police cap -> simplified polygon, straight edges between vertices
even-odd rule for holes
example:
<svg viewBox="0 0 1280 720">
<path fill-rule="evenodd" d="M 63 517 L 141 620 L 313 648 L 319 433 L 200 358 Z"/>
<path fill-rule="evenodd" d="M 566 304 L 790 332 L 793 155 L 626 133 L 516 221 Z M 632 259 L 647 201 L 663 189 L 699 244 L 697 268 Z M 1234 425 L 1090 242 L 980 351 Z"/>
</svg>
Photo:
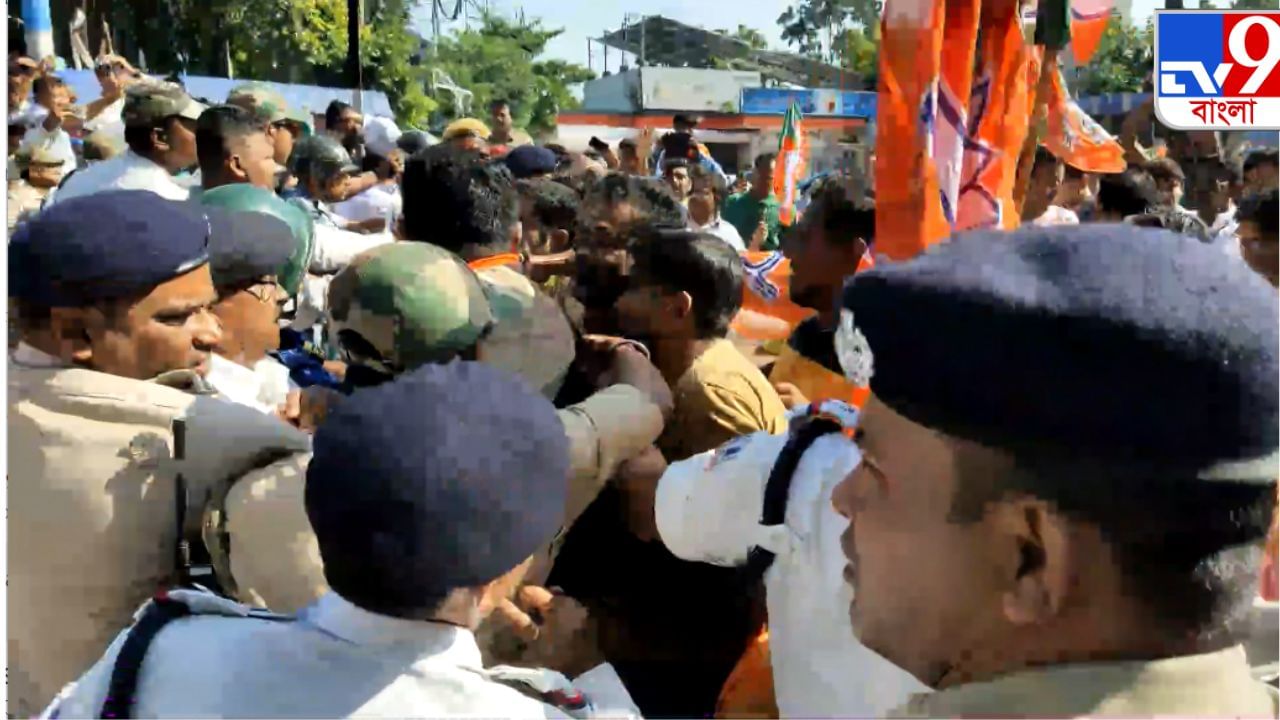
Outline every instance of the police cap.
<svg viewBox="0 0 1280 720">
<path fill-rule="evenodd" d="M 450 590 L 482 586 L 508 573 L 554 537 L 562 522 L 567 491 L 568 443 L 554 407 L 516 376 L 480 363 L 459 361 L 445 365 L 427 365 L 385 384 L 357 391 L 332 410 L 314 437 L 314 454 L 306 472 L 305 507 L 319 544 L 327 582 L 337 592 L 364 609 L 399 616 L 422 611 L 425 598 L 442 599 Z"/>
<path fill-rule="evenodd" d="M 1053 455 L 1153 477 L 1274 483 L 1280 470 L 1276 454 L 1280 436 L 1280 378 L 1277 292 L 1244 265 L 1211 246 L 1182 235 L 1124 225 L 1084 225 L 961 234 L 907 262 L 877 266 L 848 280 L 842 300 L 853 324 L 865 337 L 875 361 L 870 390 L 881 402 L 920 425 L 1034 461 Z"/>
<path fill-rule="evenodd" d="M 22 226 L 20 244 L 26 243 L 22 253 L 28 267 L 19 270 L 28 276 L 17 290 L 26 294 L 24 299 L 41 305 L 77 307 L 102 301 L 144 294 L 159 285 L 206 263 L 210 224 L 199 205 L 168 200 L 147 191 L 111 191 L 70 199 L 53 205 Z"/>
</svg>

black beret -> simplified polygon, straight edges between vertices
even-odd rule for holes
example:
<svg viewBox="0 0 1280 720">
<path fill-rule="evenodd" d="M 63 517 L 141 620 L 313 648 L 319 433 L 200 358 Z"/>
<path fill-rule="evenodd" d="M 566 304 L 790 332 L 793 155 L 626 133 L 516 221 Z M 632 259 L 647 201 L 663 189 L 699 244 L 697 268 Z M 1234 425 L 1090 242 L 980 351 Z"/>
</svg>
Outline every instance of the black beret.
<svg viewBox="0 0 1280 720">
<path fill-rule="evenodd" d="M 1242 263 L 1214 248 L 1183 235 L 1122 225 L 1085 225 L 962 234 L 905 263 L 883 264 L 848 280 L 842 301 L 870 348 L 875 365 L 870 388 L 879 400 L 916 423 L 1030 459 L 1049 456 L 1087 458 L 1115 467 L 1227 480 L 1274 483 L 1280 469 L 1275 456 L 1280 439 L 1280 379 L 1277 292 Z"/>
<path fill-rule="evenodd" d="M 442 597 L 453 589 L 483 586 L 513 569 L 553 538 L 564 519 L 568 471 L 568 442 L 554 407 L 517 376 L 478 362 L 456 362 L 445 365 L 426 365 L 385 384 L 357 391 L 332 410 L 314 437 L 314 455 L 306 472 L 305 507 L 318 540 L 329 584 L 359 605 L 352 593 L 402 597 Z"/>
<path fill-rule="evenodd" d="M 238 212 L 206 207 L 211 229 L 209 248 L 211 270 L 215 284 L 222 286 L 234 286 L 242 283 L 255 282 L 265 276 L 278 276 L 294 252 L 296 244 L 291 228 L 283 221 L 273 216 L 255 212 Z"/>
<path fill-rule="evenodd" d="M 503 161 L 516 179 L 526 179 L 536 175 L 553 173 L 557 166 L 557 158 L 554 152 L 546 148 L 529 145 L 524 145 L 511 150 Z"/>
<path fill-rule="evenodd" d="M 147 191 L 110 191 L 57 202 L 25 224 L 21 234 L 22 249 L 16 257 L 11 248 L 10 259 L 25 264 L 10 271 L 24 273 L 25 279 L 15 290 L 28 300 L 47 306 L 84 306 L 100 301 L 147 293 L 157 286 L 206 263 L 210 225 L 203 211 L 196 205 L 168 200 Z"/>
</svg>

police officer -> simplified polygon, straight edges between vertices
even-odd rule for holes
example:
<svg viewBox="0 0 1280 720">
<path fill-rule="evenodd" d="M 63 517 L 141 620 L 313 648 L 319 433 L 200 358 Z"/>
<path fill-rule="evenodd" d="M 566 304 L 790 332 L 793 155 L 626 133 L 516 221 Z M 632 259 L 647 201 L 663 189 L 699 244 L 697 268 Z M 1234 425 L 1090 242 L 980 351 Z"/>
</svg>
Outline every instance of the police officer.
<svg viewBox="0 0 1280 720">
<path fill-rule="evenodd" d="M 551 538 L 561 523 L 568 460 L 567 443 L 555 420 L 554 407 L 517 378 L 477 362 L 426 366 L 381 386 L 359 392 L 335 409 L 315 436 L 315 457 L 306 474 L 306 512 L 318 538 L 330 591 L 294 617 L 269 616 L 205 594 L 174 592 L 156 598 L 86 674 L 54 703 L 46 715 L 127 717 L 432 716 L 549 717 L 635 716 L 635 708 L 610 665 L 597 665 L 572 683 L 558 671 L 483 667 L 473 630 L 496 605 L 511 596 L 532 561 L 531 555 Z M 560 667 L 568 674 L 592 667 L 594 654 L 570 621 L 569 605 L 552 606 L 544 639 L 583 648 Z"/>
<path fill-rule="evenodd" d="M 222 327 L 222 338 L 211 357 L 209 381 L 227 398 L 273 414 L 286 403 L 292 387 L 289 369 L 273 356 L 280 346 L 280 317 L 299 287 L 310 248 L 311 222 L 299 208 L 282 200 L 269 191 L 245 184 L 220 186 L 201 195 L 201 203 L 211 209 L 212 235 L 210 246 L 212 274 L 219 299 L 212 309 Z"/>
<path fill-rule="evenodd" d="M 198 537 L 198 507 L 189 512 L 214 486 L 276 456 L 307 449 L 307 438 L 275 418 L 211 397 L 203 376 L 222 333 L 210 310 L 216 298 L 208 263 L 209 221 L 197 206 L 165 200 L 152 192 L 104 192 L 56 204 L 24 226 L 10 244 L 10 292 L 19 309 L 20 342 L 10 356 L 8 382 L 10 536 L 14 550 L 9 554 L 10 712 L 29 716 L 86 667 L 138 604 L 158 587 L 190 579 L 191 569 L 175 556 L 179 538 Z M 172 425 L 183 420 L 185 452 L 178 460 Z"/>
<path fill-rule="evenodd" d="M 396 243 L 365 253 L 334 279 L 331 290 L 332 334 L 341 343 L 348 366 L 346 384 L 349 389 L 373 387 L 423 365 L 475 359 L 523 374 L 523 369 L 490 362 L 486 343 L 497 322 L 487 289 L 456 255 L 425 243 Z M 252 473 L 231 488 L 211 524 L 219 535 L 208 540 L 212 548 L 228 548 L 226 555 L 216 551 L 215 564 L 243 601 L 289 612 L 312 602 L 325 589 L 316 542 L 301 510 L 305 459 L 293 458 Z M 613 352 L 610 384 L 587 400 L 559 411 L 558 418 L 571 447 L 564 525 L 571 524 L 620 465 L 653 441 L 662 430 L 664 412 L 670 407 L 669 392 L 648 361 L 628 347 Z M 563 357 L 563 350 L 547 346 L 547 338 L 531 338 L 526 351 L 533 356 Z M 529 580 L 539 583 L 547 572 L 550 554 L 542 552 Z M 540 368 L 535 362 L 525 380 L 536 389 Z"/>
<path fill-rule="evenodd" d="M 1269 285 L 1217 250 L 1185 236 L 1124 225 L 965 234 L 915 260 L 859 275 L 846 289 L 844 303 L 875 354 L 870 398 L 858 421 L 862 464 L 834 490 L 833 503 L 851 522 L 842 539 L 855 596 L 849 615 L 860 641 L 934 688 L 896 711 L 906 716 L 1045 716 L 1120 715 L 1277 716 L 1277 692 L 1253 682 L 1242 646 L 1257 587 L 1262 544 L 1274 514 L 1280 443 L 1280 304 Z"/>
</svg>

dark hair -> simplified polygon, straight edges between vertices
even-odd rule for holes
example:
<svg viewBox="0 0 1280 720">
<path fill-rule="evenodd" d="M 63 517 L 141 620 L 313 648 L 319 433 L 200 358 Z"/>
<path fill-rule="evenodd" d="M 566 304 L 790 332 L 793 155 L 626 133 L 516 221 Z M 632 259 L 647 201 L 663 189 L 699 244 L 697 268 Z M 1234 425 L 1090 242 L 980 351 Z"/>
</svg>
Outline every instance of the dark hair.
<svg viewBox="0 0 1280 720">
<path fill-rule="evenodd" d="M 636 213 L 637 226 L 646 225 L 676 227 L 684 225 L 684 216 L 679 202 L 670 191 L 666 184 L 657 179 L 612 172 L 585 187 L 584 202 L 599 201 L 609 205 L 624 203 L 630 205 Z"/>
<path fill-rule="evenodd" d="M 509 102 L 503 98 L 496 98 L 491 100 L 488 107 L 491 112 L 500 107 L 506 107 L 509 111 L 511 107 Z"/>
<path fill-rule="evenodd" d="M 1047 167 L 1055 167 L 1061 163 L 1061 160 L 1044 146 L 1037 146 L 1035 151 L 1033 165 L 1033 173 Z"/>
<path fill-rule="evenodd" d="M 387 157 L 370 152 L 367 149 L 360 163 L 361 172 L 376 172 L 383 163 L 390 162 Z"/>
<path fill-rule="evenodd" d="M 1224 181 L 1231 185 L 1238 186 L 1243 185 L 1243 172 L 1242 161 L 1238 160 L 1227 160 L 1218 162 L 1215 169 L 1217 180 Z"/>
<path fill-rule="evenodd" d="M 638 151 L 638 146 L 635 140 L 630 138 L 624 138 L 618 142 L 618 150 L 627 149 L 634 153 Z"/>
<path fill-rule="evenodd" d="M 1197 238 L 1204 243 L 1210 240 L 1208 227 L 1196 216 L 1188 212 L 1183 212 L 1171 206 L 1166 205 L 1149 208 L 1144 214 L 1131 216 L 1125 220 L 1131 224 L 1143 227 L 1160 228 Z"/>
<path fill-rule="evenodd" d="M 724 177 L 720 174 L 708 169 L 700 164 L 690 166 L 690 175 L 691 183 L 696 183 L 700 181 L 705 181 L 711 186 L 715 199 L 716 206 L 721 208 L 728 194 L 728 187 Z"/>
<path fill-rule="evenodd" d="M 154 148 L 152 140 L 152 132 L 155 128 L 151 125 L 127 125 L 124 130 L 124 139 L 129 148 L 138 155 L 146 157 L 150 155 Z"/>
<path fill-rule="evenodd" d="M 228 141 L 267 131 L 264 126 L 253 113 L 241 107 L 232 105 L 218 105 L 206 109 L 197 120 L 195 133 L 197 146 L 197 156 L 202 175 L 208 176 L 221 173 L 221 166 L 228 156 Z"/>
<path fill-rule="evenodd" d="M 510 229 L 519 222 L 519 204 L 512 175 L 501 161 L 492 161 L 481 152 L 464 150 L 448 144 L 441 144 L 420 152 L 406 163 L 402 182 L 404 228 L 409 238 L 435 244 L 459 254 L 468 247 L 481 252 L 499 254 L 511 251 Z"/>
<path fill-rule="evenodd" d="M 1276 500 L 1275 485 L 1201 481 L 1191 478 L 1139 477 L 1099 460 L 1067 458 L 1000 460 L 988 450 L 962 444 L 956 460 L 960 475 L 950 514 L 954 522 L 972 522 L 981 518 L 988 504 L 1011 494 L 1025 493 L 1048 502 L 1064 516 L 1095 526 L 1114 553 L 1127 592 L 1151 611 L 1152 617 L 1171 637 L 1195 639 L 1207 649 L 1234 645 L 1243 638 L 1256 589 L 1260 545 L 1270 528 Z M 1002 472 L 993 472 L 992 464 L 1005 465 Z"/>
<path fill-rule="evenodd" d="M 331 130 L 338 124 L 341 118 L 342 114 L 348 110 L 353 110 L 352 106 L 342 101 L 334 99 L 327 107 L 324 114 L 326 129 Z"/>
<path fill-rule="evenodd" d="M 731 321 L 741 307 L 744 277 L 741 257 L 731 246 L 715 236 L 679 228 L 658 226 L 646 229 L 631 246 L 630 251 L 635 261 L 633 279 L 641 284 L 659 287 L 671 293 L 686 292 L 692 298 L 694 326 L 698 339 L 720 338 L 727 335 Z"/>
<path fill-rule="evenodd" d="M 1085 178 L 1088 173 L 1068 163 L 1064 163 L 1064 179 L 1077 180 Z"/>
<path fill-rule="evenodd" d="M 66 83 L 61 77 L 50 74 L 45 74 L 37 77 L 32 85 L 33 91 L 37 97 L 43 92 L 51 92 L 59 88 L 66 87 Z"/>
<path fill-rule="evenodd" d="M 1130 169 L 1121 173 L 1107 174 L 1100 177 L 1097 198 L 1097 204 L 1099 211 L 1127 216 L 1145 213 L 1148 207 L 1157 204 L 1156 191 L 1150 175 L 1141 170 Z"/>
<path fill-rule="evenodd" d="M 1270 165 L 1274 167 L 1280 168 L 1280 151 L 1275 148 L 1263 148 L 1252 151 L 1245 157 L 1242 168 L 1244 173 L 1251 172 L 1261 165 Z"/>
<path fill-rule="evenodd" d="M 848 244 L 859 238 L 871 245 L 875 237 L 875 201 L 865 197 L 857 198 L 851 197 L 848 188 L 849 178 L 842 176 L 831 176 L 821 181 L 813 193 L 806 215 L 819 223 L 826 241 L 835 244 Z"/>
<path fill-rule="evenodd" d="M 1264 192 L 1251 194 L 1243 198 L 1236 214 L 1236 218 L 1239 223 L 1248 222 L 1256 224 L 1260 232 L 1274 240 L 1280 233 L 1280 203 L 1278 203 L 1278 192 L 1275 188 Z"/>
<path fill-rule="evenodd" d="M 758 168 L 771 161 L 776 161 L 776 153 L 770 152 L 765 152 L 757 156 L 754 161 L 752 166 L 753 168 Z"/>
<path fill-rule="evenodd" d="M 663 170 L 665 171 L 677 168 L 689 168 L 691 164 L 688 159 L 680 157 L 675 157 L 668 159 L 664 159 L 663 164 Z"/>
<path fill-rule="evenodd" d="M 534 216 L 543 227 L 565 230 L 572 236 L 575 230 L 580 206 L 580 200 L 578 194 L 565 185 L 545 178 L 521 180 L 517 182 L 517 188 L 522 196 L 532 201 L 532 208 Z"/>
<path fill-rule="evenodd" d="M 1160 158 L 1144 163 L 1142 167 L 1155 181 L 1160 182 L 1176 181 L 1185 184 L 1185 175 L 1178 163 L 1170 158 Z"/>
</svg>

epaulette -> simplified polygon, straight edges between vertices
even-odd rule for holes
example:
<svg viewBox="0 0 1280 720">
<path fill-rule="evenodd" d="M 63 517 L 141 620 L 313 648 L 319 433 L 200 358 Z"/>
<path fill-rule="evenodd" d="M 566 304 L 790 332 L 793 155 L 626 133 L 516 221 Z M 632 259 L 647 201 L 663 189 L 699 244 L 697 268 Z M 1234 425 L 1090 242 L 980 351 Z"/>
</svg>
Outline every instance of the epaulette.
<svg viewBox="0 0 1280 720">
<path fill-rule="evenodd" d="M 514 689 L 531 698 L 552 706 L 575 718 L 591 718 L 595 712 L 595 706 L 587 695 L 574 687 L 570 681 L 561 673 L 546 669 L 521 668 L 501 665 L 483 670 L 489 679 Z"/>
</svg>

